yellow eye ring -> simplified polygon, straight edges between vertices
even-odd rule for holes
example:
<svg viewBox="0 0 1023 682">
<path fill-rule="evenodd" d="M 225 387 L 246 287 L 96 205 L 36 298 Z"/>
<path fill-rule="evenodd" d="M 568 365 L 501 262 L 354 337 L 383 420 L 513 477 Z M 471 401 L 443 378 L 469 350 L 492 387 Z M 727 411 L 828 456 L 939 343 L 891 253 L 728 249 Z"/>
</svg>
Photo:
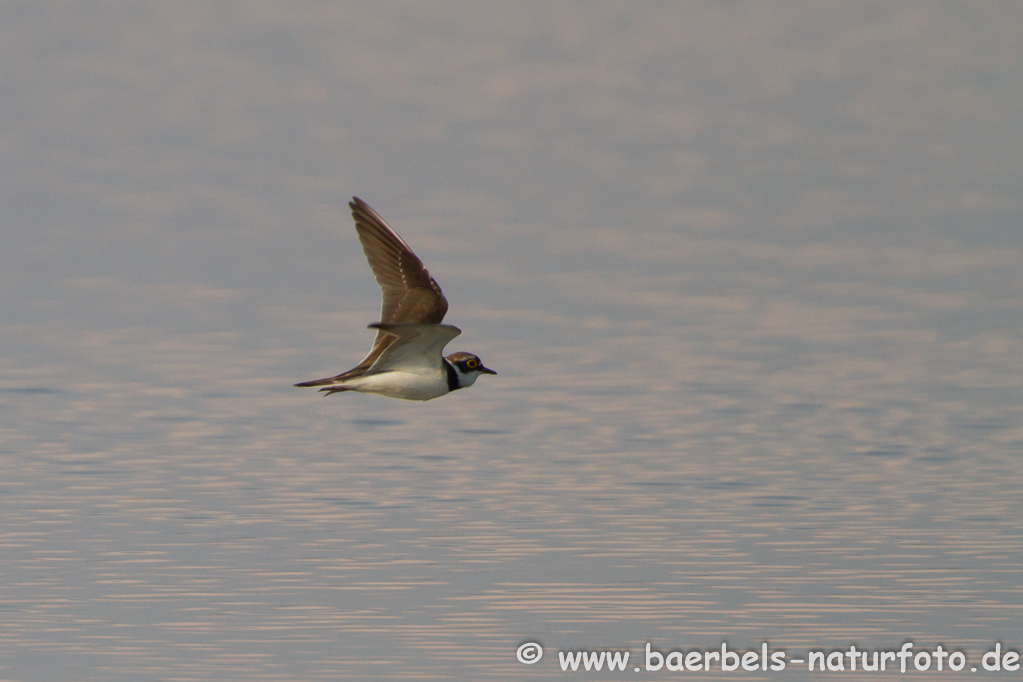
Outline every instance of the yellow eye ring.
<svg viewBox="0 0 1023 682">
<path fill-rule="evenodd" d="M 469 359 L 466 363 L 467 368 L 471 370 L 476 368 L 478 365 L 478 361 L 475 359 Z"/>
</svg>

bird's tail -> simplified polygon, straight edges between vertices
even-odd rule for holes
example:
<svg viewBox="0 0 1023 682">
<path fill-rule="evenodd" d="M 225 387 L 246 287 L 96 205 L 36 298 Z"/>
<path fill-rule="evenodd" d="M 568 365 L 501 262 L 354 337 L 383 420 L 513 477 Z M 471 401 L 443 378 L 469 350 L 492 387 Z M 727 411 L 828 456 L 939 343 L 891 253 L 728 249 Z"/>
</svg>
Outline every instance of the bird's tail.
<svg viewBox="0 0 1023 682">
<path fill-rule="evenodd" d="M 334 383 L 337 377 L 328 377 L 322 379 L 303 382 L 294 384 L 295 387 L 307 387 L 322 386 Z"/>
<path fill-rule="evenodd" d="M 355 389 L 342 385 L 336 385 L 332 386 L 328 386 L 320 389 L 321 392 L 324 392 L 325 396 L 338 392 L 350 391 Z"/>
</svg>

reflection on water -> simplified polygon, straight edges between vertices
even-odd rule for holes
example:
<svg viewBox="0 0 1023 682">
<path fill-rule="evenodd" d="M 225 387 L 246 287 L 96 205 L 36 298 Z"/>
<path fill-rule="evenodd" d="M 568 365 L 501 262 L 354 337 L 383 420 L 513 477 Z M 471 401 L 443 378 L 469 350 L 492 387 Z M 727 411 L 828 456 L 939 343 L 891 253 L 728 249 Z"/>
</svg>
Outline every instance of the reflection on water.
<svg viewBox="0 0 1023 682">
<path fill-rule="evenodd" d="M 0 3 L 0 682 L 560 679 L 557 649 L 756 649 L 791 652 L 946 646 L 977 657 L 995 642 L 1023 648 L 1023 501 L 1023 273 L 1019 3 L 814 3 L 633 3 L 393 3 L 204 3 Z M 365 197 L 410 241 L 452 301 L 447 320 L 465 330 L 449 349 L 477 351 L 499 375 L 425 405 L 362 395 L 319 396 L 291 384 L 353 367 L 369 348 L 379 299 L 345 206 L 348 192 Z M 516 648 L 533 640 L 549 651 L 532 667 L 516 661 Z"/>
<path fill-rule="evenodd" d="M 459 311 L 474 322 L 472 343 L 502 375 L 425 405 L 361 396 L 318 397 L 289 387 L 296 377 L 347 363 L 332 341 L 314 346 L 298 332 L 266 330 L 280 340 L 253 349 L 233 335 L 109 328 L 50 339 L 43 328 L 8 327 L 12 356 L 36 358 L 30 363 L 9 362 L 0 401 L 2 545 L 0 599 L 0 678 L 41 680 L 553 679 L 559 676 L 557 649 L 656 649 L 756 648 L 766 640 L 773 650 L 896 649 L 904 642 L 960 648 L 976 660 L 994 642 L 1023 646 L 1021 506 L 1020 304 L 1000 302 L 1001 326 L 976 330 L 943 326 L 939 300 L 922 316 L 901 309 L 898 294 L 926 295 L 914 279 L 874 286 L 866 274 L 853 292 L 831 297 L 828 282 L 802 282 L 793 290 L 676 297 L 644 306 L 642 322 L 615 321 L 614 309 L 639 283 L 626 267 L 608 289 L 600 324 L 573 319 L 569 303 L 559 318 L 481 309 Z M 517 646 L 528 639 L 546 645 L 549 655 L 528 669 L 514 659 Z M 580 274 L 573 285 L 593 292 L 617 273 Z M 734 268 L 737 278 L 753 266 L 729 255 L 707 269 Z M 947 301 L 949 316 L 963 304 Z"/>
</svg>

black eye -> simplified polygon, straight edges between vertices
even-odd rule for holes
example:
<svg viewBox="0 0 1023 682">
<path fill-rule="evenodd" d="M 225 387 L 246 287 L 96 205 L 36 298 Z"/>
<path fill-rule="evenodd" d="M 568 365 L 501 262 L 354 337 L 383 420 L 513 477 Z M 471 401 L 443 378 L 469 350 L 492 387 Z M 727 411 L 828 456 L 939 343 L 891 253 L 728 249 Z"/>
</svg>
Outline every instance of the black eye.
<svg viewBox="0 0 1023 682">
<path fill-rule="evenodd" d="M 467 359 L 466 364 L 467 368 L 471 370 L 476 368 L 479 364 L 477 360 L 472 358 L 468 360 Z"/>
</svg>

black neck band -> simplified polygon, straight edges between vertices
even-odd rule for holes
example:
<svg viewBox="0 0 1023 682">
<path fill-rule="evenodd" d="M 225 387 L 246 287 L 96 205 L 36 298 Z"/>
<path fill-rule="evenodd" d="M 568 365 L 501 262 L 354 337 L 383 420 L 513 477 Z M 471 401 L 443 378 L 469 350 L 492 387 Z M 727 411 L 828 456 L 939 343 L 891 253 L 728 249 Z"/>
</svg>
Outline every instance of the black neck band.
<svg viewBox="0 0 1023 682">
<path fill-rule="evenodd" d="M 458 377 L 458 373 L 455 367 L 450 362 L 445 359 L 443 359 L 447 374 L 447 379 L 449 392 L 461 388 Z"/>
</svg>

